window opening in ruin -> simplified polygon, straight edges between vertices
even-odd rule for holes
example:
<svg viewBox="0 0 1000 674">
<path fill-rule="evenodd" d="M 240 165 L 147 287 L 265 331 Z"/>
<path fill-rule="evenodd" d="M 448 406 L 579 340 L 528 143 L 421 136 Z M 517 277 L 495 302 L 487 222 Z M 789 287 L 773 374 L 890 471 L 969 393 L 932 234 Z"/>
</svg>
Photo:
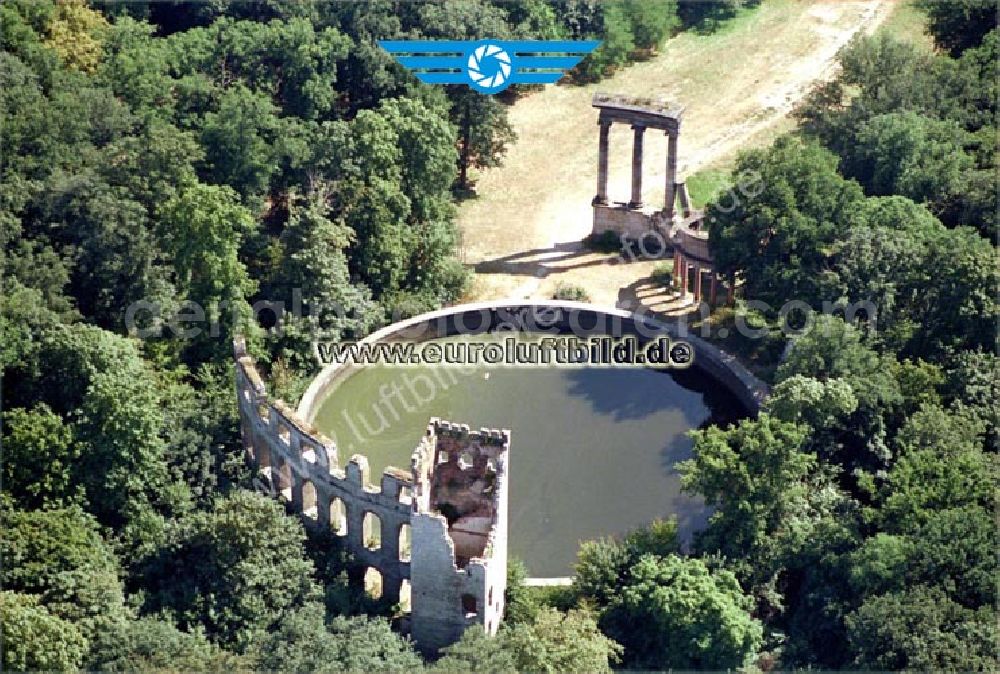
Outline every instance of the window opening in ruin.
<svg viewBox="0 0 1000 674">
<path fill-rule="evenodd" d="M 409 524 L 402 524 L 400 527 L 398 540 L 399 560 L 405 562 L 409 562 L 411 558 L 411 528 Z"/>
<path fill-rule="evenodd" d="M 477 604 L 476 597 L 472 594 L 465 593 L 467 594 L 462 594 L 461 598 L 462 610 L 466 618 L 474 618 L 477 614 Z"/>
<path fill-rule="evenodd" d="M 381 521 L 379 517 L 371 512 L 366 512 L 363 521 L 363 543 L 366 548 L 373 551 L 381 549 Z"/>
<path fill-rule="evenodd" d="M 292 486 L 291 467 L 287 462 L 283 462 L 280 467 L 278 473 L 278 490 L 281 497 L 288 501 L 292 501 Z"/>
<path fill-rule="evenodd" d="M 367 567 L 364 578 L 364 592 L 375 599 L 381 599 L 383 590 L 383 580 L 382 575 L 378 570 L 373 567 Z"/>
<path fill-rule="evenodd" d="M 459 462 L 459 466 L 463 471 L 468 469 L 472 467 L 474 462 L 473 456 L 470 451 L 466 450 L 460 455 Z"/>
<path fill-rule="evenodd" d="M 338 497 L 334 497 L 330 503 L 330 526 L 334 533 L 339 536 L 345 536 L 348 532 L 347 516 L 346 507 L 343 501 Z"/>
<path fill-rule="evenodd" d="M 301 454 L 304 461 L 311 463 L 317 463 L 317 453 L 314 447 L 310 444 L 308 445 L 303 445 Z"/>
<path fill-rule="evenodd" d="M 411 612 L 412 602 L 412 593 L 410 581 L 404 578 L 401 582 L 399 597 L 399 606 L 401 611 L 407 613 Z"/>
<path fill-rule="evenodd" d="M 314 520 L 318 519 L 318 515 L 317 494 L 316 489 L 312 482 L 308 480 L 304 480 L 302 484 L 303 514 L 307 517 Z"/>
</svg>

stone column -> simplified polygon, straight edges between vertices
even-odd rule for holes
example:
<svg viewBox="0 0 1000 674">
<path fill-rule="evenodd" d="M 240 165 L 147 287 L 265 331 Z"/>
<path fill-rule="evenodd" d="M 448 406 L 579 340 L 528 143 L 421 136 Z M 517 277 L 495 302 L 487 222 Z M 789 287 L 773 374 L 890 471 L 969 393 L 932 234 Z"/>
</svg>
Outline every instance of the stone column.
<svg viewBox="0 0 1000 674">
<path fill-rule="evenodd" d="M 712 270 L 710 279 L 710 292 L 709 301 L 711 305 L 715 305 L 717 300 L 717 275 L 714 270 Z"/>
<path fill-rule="evenodd" d="M 681 274 L 680 281 L 680 288 L 682 297 L 686 294 L 688 285 L 688 265 L 686 260 L 682 254 L 680 269 Z"/>
<path fill-rule="evenodd" d="M 675 249 L 673 259 L 673 270 L 672 277 L 674 281 L 674 285 L 679 287 L 680 273 L 679 273 L 681 257 L 681 253 Z"/>
<path fill-rule="evenodd" d="M 600 120 L 599 145 L 598 177 L 597 182 L 597 193 L 593 201 L 595 205 L 600 204 L 605 206 L 608 202 L 607 196 L 608 176 L 608 162 L 609 134 L 611 122 L 607 120 Z"/>
<path fill-rule="evenodd" d="M 628 204 L 630 208 L 642 208 L 642 176 L 643 154 L 643 144 L 644 134 L 646 127 L 639 125 L 633 125 L 632 128 L 634 132 L 632 166 L 631 200 Z"/>
<path fill-rule="evenodd" d="M 702 292 L 702 269 L 699 265 L 695 265 L 694 284 L 694 299 L 696 303 L 701 302 Z"/>
<path fill-rule="evenodd" d="M 677 143 L 678 139 L 676 133 L 667 132 L 668 138 L 668 148 L 666 162 L 665 195 L 664 211 L 668 220 L 672 222 L 674 218 L 676 195 L 677 149 Z"/>
</svg>

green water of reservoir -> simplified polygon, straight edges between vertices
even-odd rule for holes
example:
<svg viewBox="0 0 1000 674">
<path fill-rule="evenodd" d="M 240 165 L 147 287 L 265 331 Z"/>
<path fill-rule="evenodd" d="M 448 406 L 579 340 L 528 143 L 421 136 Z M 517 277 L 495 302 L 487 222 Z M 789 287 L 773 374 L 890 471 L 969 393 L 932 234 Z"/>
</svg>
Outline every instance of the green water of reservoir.
<svg viewBox="0 0 1000 674">
<path fill-rule="evenodd" d="M 432 416 L 480 427 L 511 429 L 509 525 L 509 554 L 522 558 L 533 577 L 569 576 L 580 541 L 620 533 L 660 517 L 677 516 L 684 540 L 704 524 L 708 512 L 701 501 L 682 494 L 674 464 L 690 456 L 692 443 L 685 433 L 710 423 L 728 423 L 745 414 L 736 399 L 698 370 L 671 373 L 631 368 L 509 368 L 484 366 L 475 368 L 396 368 L 375 366 L 355 371 L 326 396 L 315 418 L 315 425 L 335 440 L 343 464 L 355 453 L 367 455 L 373 483 L 388 464 L 408 469 L 410 456 Z"/>
</svg>

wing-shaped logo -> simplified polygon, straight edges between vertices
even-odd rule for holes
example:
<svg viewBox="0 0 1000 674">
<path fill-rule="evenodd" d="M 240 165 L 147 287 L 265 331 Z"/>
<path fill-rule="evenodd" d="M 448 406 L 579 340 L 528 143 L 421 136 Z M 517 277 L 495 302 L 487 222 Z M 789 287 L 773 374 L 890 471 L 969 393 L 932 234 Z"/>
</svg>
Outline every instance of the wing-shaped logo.
<svg viewBox="0 0 1000 674">
<path fill-rule="evenodd" d="M 528 41 L 483 40 L 479 41 L 379 41 L 380 46 L 393 55 L 421 81 L 433 84 L 466 84 L 475 90 L 485 94 L 497 94 L 512 84 L 541 84 L 554 83 L 599 45 L 601 41 Z"/>
</svg>

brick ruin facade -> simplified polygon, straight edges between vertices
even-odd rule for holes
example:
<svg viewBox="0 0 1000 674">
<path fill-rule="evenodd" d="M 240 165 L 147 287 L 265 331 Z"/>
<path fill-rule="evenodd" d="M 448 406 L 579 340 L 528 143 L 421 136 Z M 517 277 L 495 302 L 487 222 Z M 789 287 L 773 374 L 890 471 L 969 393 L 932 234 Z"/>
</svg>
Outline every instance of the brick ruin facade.
<svg viewBox="0 0 1000 674">
<path fill-rule="evenodd" d="M 468 626 L 479 625 L 490 635 L 495 634 L 503 614 L 506 580 L 509 431 L 489 430 L 471 431 L 468 426 L 432 419 L 412 456 L 410 469 L 386 468 L 377 487 L 371 484 L 367 458 L 357 454 L 341 467 L 336 446 L 280 400 L 271 398 L 241 339 L 235 345 L 236 388 L 245 456 L 263 485 L 302 515 L 307 527 L 330 528 L 365 571 L 366 589 L 399 604 L 405 612 L 409 608 L 411 633 L 418 648 L 428 654 L 457 641 Z"/>
</svg>

